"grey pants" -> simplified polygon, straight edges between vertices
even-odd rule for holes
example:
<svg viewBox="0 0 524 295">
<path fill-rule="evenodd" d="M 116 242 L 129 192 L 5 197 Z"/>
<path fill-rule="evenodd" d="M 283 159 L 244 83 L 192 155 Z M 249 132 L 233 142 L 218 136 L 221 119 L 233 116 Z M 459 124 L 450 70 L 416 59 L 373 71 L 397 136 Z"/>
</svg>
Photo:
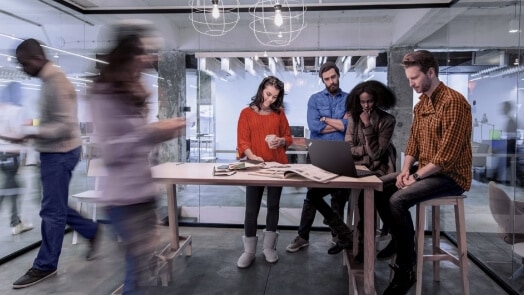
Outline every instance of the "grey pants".
<svg viewBox="0 0 524 295">
<path fill-rule="evenodd" d="M 18 204 L 19 200 L 18 198 L 20 191 L 20 186 L 17 180 L 16 176 L 18 171 L 20 160 L 19 154 L 7 153 L 0 153 L 0 171 L 2 171 L 2 175 L 3 179 L 2 184 L 0 191 L 0 207 L 2 204 L 4 199 L 6 198 L 10 199 L 11 203 L 11 217 L 10 222 L 11 228 L 21 223 L 19 216 L 18 209 Z"/>
</svg>

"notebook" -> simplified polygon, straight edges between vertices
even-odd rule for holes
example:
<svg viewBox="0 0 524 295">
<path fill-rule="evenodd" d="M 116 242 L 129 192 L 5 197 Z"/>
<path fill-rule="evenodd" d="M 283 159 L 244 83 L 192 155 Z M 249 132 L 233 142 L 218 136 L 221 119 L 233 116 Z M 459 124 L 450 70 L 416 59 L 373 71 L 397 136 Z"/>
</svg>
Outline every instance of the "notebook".
<svg viewBox="0 0 524 295">
<path fill-rule="evenodd" d="M 315 140 L 308 140 L 308 149 L 310 160 L 313 165 L 325 170 L 339 175 L 351 177 L 362 177 L 374 175 L 372 171 L 360 169 L 356 169 L 353 157 L 352 156 L 349 142 L 341 141 Z"/>
</svg>

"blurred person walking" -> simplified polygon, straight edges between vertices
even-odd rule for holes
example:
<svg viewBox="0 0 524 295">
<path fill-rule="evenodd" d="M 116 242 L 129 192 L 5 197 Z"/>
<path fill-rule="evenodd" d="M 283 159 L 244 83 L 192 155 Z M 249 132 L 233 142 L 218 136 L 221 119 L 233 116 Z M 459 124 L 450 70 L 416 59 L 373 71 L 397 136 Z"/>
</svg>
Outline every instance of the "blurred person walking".
<svg viewBox="0 0 524 295">
<path fill-rule="evenodd" d="M 237 128 L 237 150 L 239 158 L 245 157 L 249 160 L 287 164 L 288 160 L 285 153 L 286 149 L 292 142 L 290 126 L 283 110 L 284 83 L 273 75 L 263 79 L 258 88 L 256 95 L 248 106 L 241 111 Z M 244 251 L 236 263 L 239 268 L 246 268 L 250 266 L 255 257 L 258 238 L 256 234 L 257 230 L 257 221 L 265 186 L 246 186 L 246 201 L 243 242 Z M 275 264 L 278 260 L 278 255 L 276 251 L 276 245 L 278 238 L 277 228 L 279 217 L 279 206 L 282 187 L 267 186 L 267 206 L 266 227 L 264 231 L 263 252 L 267 262 Z"/>
<path fill-rule="evenodd" d="M 78 212 L 68 206 L 69 184 L 72 176 L 72 172 L 79 161 L 81 146 L 80 130 L 77 117 L 77 95 L 74 87 L 64 74 L 48 60 L 39 42 L 34 39 L 27 39 L 16 48 L 16 56 L 25 73 L 32 77 L 39 77 L 42 81 L 40 99 L 40 123 L 35 134 L 26 135 L 24 139 L 33 138 L 36 150 L 40 152 L 42 195 L 40 215 L 42 219 L 41 228 L 42 244 L 32 266 L 27 273 L 14 282 L 13 288 L 24 288 L 35 284 L 57 273 L 57 267 L 63 242 L 66 224 L 89 240 L 89 249 L 86 256 L 88 260 L 92 259 L 95 251 L 98 229 L 98 224 L 81 216 Z"/>
<path fill-rule="evenodd" d="M 21 152 L 24 146 L 7 143 L 12 140 L 12 139 L 21 138 L 23 134 L 22 126 L 24 122 L 21 104 L 21 84 L 17 82 L 11 82 L 6 87 L 0 99 L 0 170 L 3 175 L 2 184 L 0 190 L 0 207 L 4 199 L 8 198 L 11 202 L 11 213 L 10 223 L 12 235 L 16 235 L 33 229 L 33 225 L 28 223 L 23 223 L 19 216 L 19 197 L 22 189 L 17 178 L 17 175 L 21 159 Z M 8 142 L 2 141 L 2 138 L 8 141 Z M 9 145 L 2 145 L 5 143 Z"/>
<path fill-rule="evenodd" d="M 118 43 L 107 56 L 108 63 L 102 70 L 92 89 L 91 102 L 95 128 L 101 139 L 102 157 L 108 172 L 107 181 L 102 189 L 104 193 L 101 202 L 107 205 L 109 216 L 116 232 L 122 240 L 125 250 L 125 274 L 123 294 L 148 294 L 149 265 L 153 263 L 153 259 L 157 246 L 158 236 L 154 226 L 157 224 L 156 205 L 157 190 L 150 171 L 149 154 L 157 144 L 181 135 L 185 128 L 185 120 L 181 118 L 168 119 L 153 123 L 147 123 L 147 99 L 150 95 L 140 79 L 141 71 L 150 66 L 153 58 L 146 51 L 148 44 L 144 43 L 140 30 L 134 30 L 133 27 L 116 26 Z"/>
</svg>

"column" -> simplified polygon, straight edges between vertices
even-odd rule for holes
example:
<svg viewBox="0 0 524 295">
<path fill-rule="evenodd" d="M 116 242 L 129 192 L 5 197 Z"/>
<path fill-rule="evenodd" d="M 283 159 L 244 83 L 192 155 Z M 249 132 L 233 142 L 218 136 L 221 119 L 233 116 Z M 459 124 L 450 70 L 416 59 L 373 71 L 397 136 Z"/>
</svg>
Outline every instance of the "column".
<svg viewBox="0 0 524 295">
<path fill-rule="evenodd" d="M 405 75 L 404 69 L 401 65 L 402 58 L 406 54 L 413 51 L 413 47 L 402 47 L 400 48 L 390 48 L 388 55 L 388 66 L 387 75 L 388 85 L 396 95 L 397 101 L 395 108 L 391 110 L 392 115 L 394 115 L 396 119 L 396 125 L 392 141 L 397 150 L 397 171 L 401 170 L 400 161 L 400 154 L 405 150 L 411 127 L 413 120 L 413 92 Z"/>
<path fill-rule="evenodd" d="M 158 82 L 158 101 L 159 109 L 158 114 L 159 120 L 170 118 L 184 116 L 181 109 L 186 103 L 186 72 L 185 53 L 177 51 L 166 51 L 159 53 L 158 70 L 159 75 Z M 159 163 L 179 161 L 185 161 L 186 157 L 186 137 L 182 136 L 160 144 L 158 148 L 158 159 Z"/>
</svg>

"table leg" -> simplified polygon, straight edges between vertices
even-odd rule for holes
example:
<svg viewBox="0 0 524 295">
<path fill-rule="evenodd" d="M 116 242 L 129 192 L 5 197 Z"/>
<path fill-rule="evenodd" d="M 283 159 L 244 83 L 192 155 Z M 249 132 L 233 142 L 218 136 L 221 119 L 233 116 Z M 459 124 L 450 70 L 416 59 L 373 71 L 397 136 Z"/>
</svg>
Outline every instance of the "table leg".
<svg viewBox="0 0 524 295">
<path fill-rule="evenodd" d="M 375 276 L 374 270 L 375 266 L 375 230 L 374 197 L 374 189 L 365 189 L 364 192 L 364 248 L 365 249 L 364 254 L 364 294 L 376 294 L 375 286 L 374 284 L 375 280 L 374 276 Z"/>
<path fill-rule="evenodd" d="M 179 233 L 178 224 L 177 207 L 176 188 L 176 184 L 167 184 L 167 199 L 168 215 L 169 227 L 171 234 L 170 238 L 171 250 L 174 251 L 178 250 L 179 246 Z"/>
</svg>

